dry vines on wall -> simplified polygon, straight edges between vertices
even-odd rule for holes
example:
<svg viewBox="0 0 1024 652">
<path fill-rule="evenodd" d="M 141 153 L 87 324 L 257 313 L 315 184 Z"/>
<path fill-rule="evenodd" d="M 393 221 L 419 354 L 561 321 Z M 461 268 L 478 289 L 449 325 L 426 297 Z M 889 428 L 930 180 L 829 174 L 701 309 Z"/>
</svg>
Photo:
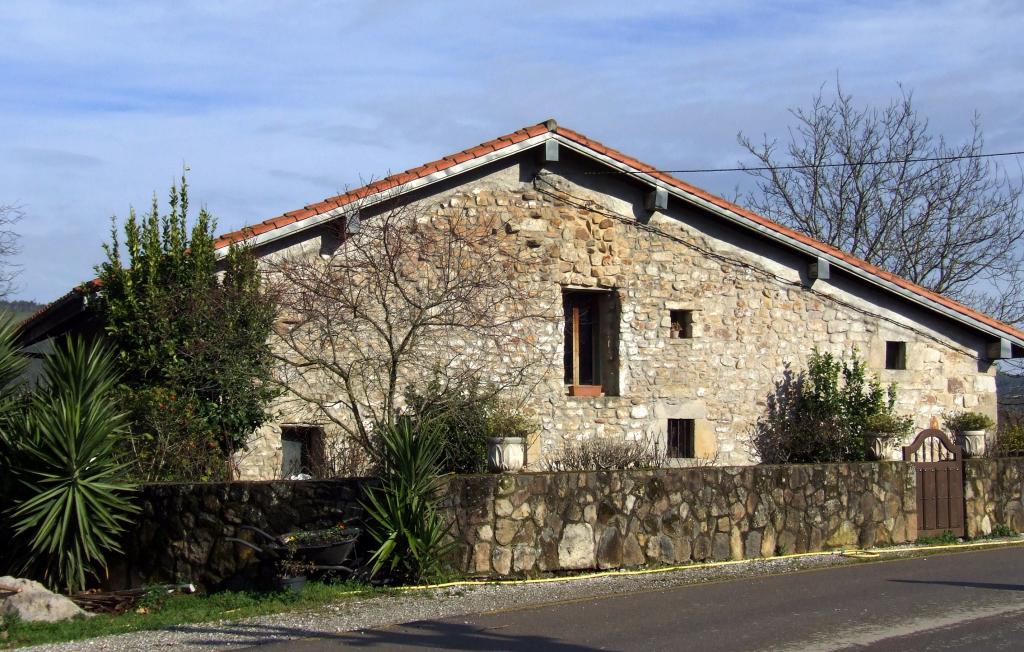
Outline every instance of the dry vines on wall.
<svg viewBox="0 0 1024 652">
<path fill-rule="evenodd" d="M 498 391 L 530 387 L 536 370 L 550 364 L 532 343 L 529 333 L 540 322 L 551 319 L 551 302 L 542 300 L 543 290 L 524 273 L 537 257 L 534 250 L 508 238 L 499 219 L 480 216 L 471 208 L 403 203 L 396 197 L 376 206 L 354 209 L 328 226 L 316 250 L 315 239 L 266 261 L 267 283 L 280 309 L 273 346 L 278 363 L 277 382 L 318 422 L 331 424 L 374 455 L 374 426 L 394 424 L 403 404 L 402 393 L 408 386 L 436 379 L 445 392 L 457 392 L 482 378 Z"/>
</svg>

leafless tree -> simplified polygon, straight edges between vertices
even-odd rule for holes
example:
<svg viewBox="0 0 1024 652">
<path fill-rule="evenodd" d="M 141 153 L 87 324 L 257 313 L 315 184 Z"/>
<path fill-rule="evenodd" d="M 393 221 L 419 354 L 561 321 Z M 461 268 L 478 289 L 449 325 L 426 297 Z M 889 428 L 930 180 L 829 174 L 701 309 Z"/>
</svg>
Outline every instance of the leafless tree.
<svg viewBox="0 0 1024 652">
<path fill-rule="evenodd" d="M 24 214 L 21 208 L 16 205 L 8 205 L 0 204 L 0 299 L 6 298 L 14 289 L 14 282 L 20 271 L 20 267 L 12 262 L 12 258 L 20 252 L 19 235 L 13 228 L 22 218 Z"/>
<path fill-rule="evenodd" d="M 741 145 L 759 159 L 762 169 L 748 171 L 758 179 L 757 190 L 743 196 L 744 203 L 768 217 L 930 289 L 979 308 L 1004 321 L 1017 324 L 1024 320 L 1024 218 L 1021 214 L 1022 183 L 1012 178 L 995 158 L 982 158 L 984 139 L 977 114 L 973 117 L 971 134 L 964 144 L 952 145 L 929 132 L 929 123 L 914 109 L 912 94 L 901 87 L 899 96 L 883 108 L 858 107 L 837 81 L 834 96 L 826 97 L 823 86 L 808 108 L 790 109 L 795 121 L 784 143 L 765 135 L 759 144 L 741 133 L 738 138 Z"/>
<path fill-rule="evenodd" d="M 458 391 L 481 378 L 497 391 L 533 383 L 531 372 L 550 364 L 535 345 L 538 328 L 552 322 L 550 302 L 532 279 L 539 254 L 502 228 L 501 219 L 462 206 L 410 204 L 396 196 L 383 207 L 354 210 L 328 227 L 321 242 L 279 255 L 266 263 L 268 284 L 281 311 L 275 346 L 280 383 L 290 397 L 314 413 L 310 419 L 334 424 L 373 455 L 373 425 L 394 422 L 401 409 L 402 391 L 411 384 L 437 377 L 444 393 Z"/>
</svg>

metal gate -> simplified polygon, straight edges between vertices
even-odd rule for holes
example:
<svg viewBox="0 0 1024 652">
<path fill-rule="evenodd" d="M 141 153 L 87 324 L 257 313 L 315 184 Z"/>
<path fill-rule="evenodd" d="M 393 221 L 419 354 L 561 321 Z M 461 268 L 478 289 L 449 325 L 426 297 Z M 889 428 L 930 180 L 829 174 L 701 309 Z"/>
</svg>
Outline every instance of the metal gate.
<svg viewBox="0 0 1024 652">
<path fill-rule="evenodd" d="M 910 445 L 903 447 L 903 459 L 915 464 L 918 536 L 933 536 L 948 532 L 960 537 L 964 536 L 965 509 L 963 491 L 963 458 L 961 449 L 952 442 L 943 431 L 935 429 L 927 429 L 920 432 Z"/>
</svg>

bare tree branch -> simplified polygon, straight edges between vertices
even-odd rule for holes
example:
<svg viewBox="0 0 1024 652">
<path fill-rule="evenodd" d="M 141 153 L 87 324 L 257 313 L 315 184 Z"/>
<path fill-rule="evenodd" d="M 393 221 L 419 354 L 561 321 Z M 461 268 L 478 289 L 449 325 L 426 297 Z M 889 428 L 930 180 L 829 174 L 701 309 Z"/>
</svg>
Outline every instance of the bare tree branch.
<svg viewBox="0 0 1024 652">
<path fill-rule="evenodd" d="M 401 408 L 403 390 L 410 384 L 437 378 L 447 391 L 458 391 L 481 378 L 499 389 L 521 386 L 535 370 L 539 371 L 552 362 L 531 345 L 530 327 L 553 320 L 555 302 L 527 272 L 536 267 L 537 254 L 506 234 L 499 219 L 466 208 L 406 203 L 398 196 L 381 205 L 361 211 L 358 232 L 343 236 L 335 251 L 308 245 L 265 260 L 268 287 L 281 311 L 273 347 L 279 362 L 278 381 L 292 398 L 315 412 L 315 418 L 332 423 L 374 456 L 373 425 L 394 422 Z"/>
<path fill-rule="evenodd" d="M 12 258 L 20 252 L 19 235 L 14 229 L 15 225 L 23 218 L 24 214 L 20 206 L 0 204 L 0 299 L 6 298 L 15 288 L 15 280 L 21 271 L 21 267 L 12 262 Z"/>
<path fill-rule="evenodd" d="M 978 115 L 973 118 L 969 141 L 956 147 L 929 132 L 928 121 L 915 111 L 911 93 L 901 88 L 901 96 L 882 108 L 858 108 L 837 81 L 834 97 L 826 98 L 822 88 L 807 108 L 791 109 L 795 122 L 785 143 L 764 136 L 758 144 L 741 133 L 738 142 L 770 170 L 748 170 L 758 181 L 757 190 L 744 196 L 745 203 L 768 217 L 930 289 L 986 311 L 1005 322 L 1018 324 L 1024 321 L 1024 302 L 1020 298 L 1024 275 L 1024 219 L 1021 214 L 1022 181 L 1011 178 L 999 164 L 989 159 L 963 158 L 982 154 L 984 141 Z M 777 169 L 787 163 L 810 166 L 798 169 Z M 840 162 L 841 167 L 819 167 Z"/>
</svg>

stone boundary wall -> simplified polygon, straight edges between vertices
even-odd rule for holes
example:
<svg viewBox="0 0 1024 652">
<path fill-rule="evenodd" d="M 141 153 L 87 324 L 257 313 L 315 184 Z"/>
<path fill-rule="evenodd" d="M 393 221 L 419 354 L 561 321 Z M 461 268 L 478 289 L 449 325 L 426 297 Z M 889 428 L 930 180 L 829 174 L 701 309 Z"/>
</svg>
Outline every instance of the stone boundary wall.
<svg viewBox="0 0 1024 652">
<path fill-rule="evenodd" d="M 917 540 L 914 465 L 902 462 L 809 465 L 688 468 L 648 470 L 457 476 L 450 478 L 443 508 L 452 520 L 456 549 L 453 560 L 457 569 L 474 575 L 519 576 L 566 570 L 599 569 L 758 557 L 852 546 L 892 545 Z M 250 549 L 222 540 L 228 536 L 254 539 L 238 528 L 245 523 L 276 533 L 348 522 L 357 524 L 361 515 L 360 498 L 372 480 L 353 479 L 332 481 L 283 481 L 145 485 L 137 497 L 143 508 L 138 524 L 124 539 L 125 555 L 111 564 L 111 588 L 188 580 L 208 589 L 252 586 L 259 563 Z M 1024 463 L 1023 459 L 967 460 L 965 470 L 968 536 L 987 534 L 998 524 L 1024 532 Z"/>
<path fill-rule="evenodd" d="M 357 522 L 360 516 L 359 497 L 370 481 L 356 478 L 326 481 L 278 481 L 150 484 L 142 486 L 136 498 L 142 509 L 135 528 L 128 532 L 122 544 L 124 555 L 112 561 L 108 583 L 110 589 L 168 582 L 193 582 L 207 589 L 248 587 L 255 583 L 256 553 L 242 545 L 224 541 L 229 536 L 255 541 L 253 533 L 240 530 L 241 525 L 252 525 L 275 535 L 293 530 L 326 527 L 342 522 Z"/>
<path fill-rule="evenodd" d="M 966 513 L 966 534 L 972 537 L 990 534 L 996 525 L 1006 526 L 1017 532 L 1024 532 L 1024 458 L 1001 458 L 997 459 L 970 459 L 965 461 L 964 473 Z"/>
<path fill-rule="evenodd" d="M 486 575 L 530 574 L 571 569 L 612 568 L 771 556 L 849 546 L 891 545 L 916 540 L 916 503 L 913 467 L 907 463 L 724 467 L 575 473 L 534 473 L 511 476 L 473 476 L 454 479 L 451 496 L 457 520 L 455 534 L 462 547 L 459 561 L 467 572 Z"/>
</svg>

